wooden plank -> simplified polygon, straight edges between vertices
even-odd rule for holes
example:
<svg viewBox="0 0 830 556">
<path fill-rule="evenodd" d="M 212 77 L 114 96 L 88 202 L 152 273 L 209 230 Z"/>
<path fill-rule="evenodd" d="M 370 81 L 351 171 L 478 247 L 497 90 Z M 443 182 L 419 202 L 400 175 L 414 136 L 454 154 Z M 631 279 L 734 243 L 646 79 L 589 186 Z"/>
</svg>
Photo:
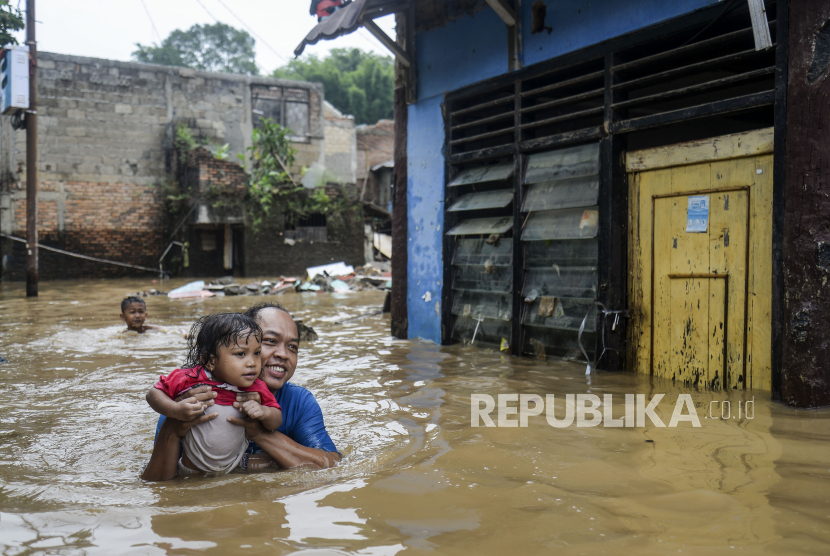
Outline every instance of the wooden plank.
<svg viewBox="0 0 830 556">
<path fill-rule="evenodd" d="M 514 116 L 514 110 L 506 113 L 492 116 L 464 123 L 451 126 L 451 131 L 456 131 L 485 124 L 507 119 L 512 119 Z"/>
<path fill-rule="evenodd" d="M 515 11 L 503 0 L 485 0 L 488 5 L 492 8 L 505 23 L 508 26 L 515 26 L 517 19 Z"/>
<path fill-rule="evenodd" d="M 754 156 L 773 152 L 774 144 L 774 128 L 766 128 L 758 130 L 750 131 L 701 140 L 630 152 L 626 154 L 626 168 L 628 172 L 633 172 L 699 163 L 739 157 Z"/>
<path fill-rule="evenodd" d="M 455 140 L 450 141 L 449 144 L 452 146 L 469 142 L 495 137 L 501 135 L 511 134 L 514 132 L 514 128 L 512 126 L 503 129 L 490 132 L 483 133 L 476 135 L 462 138 Z"/>
<path fill-rule="evenodd" d="M 502 97 L 462 109 L 456 110 L 451 112 L 451 116 L 454 118 L 468 113 L 509 103 L 515 101 L 515 95 L 512 94 Z M 460 102 L 456 100 L 452 102 L 454 103 Z"/>
<path fill-rule="evenodd" d="M 530 90 L 522 93 L 522 97 L 524 98 L 559 89 L 593 80 L 600 80 L 604 78 L 604 70 L 600 70 L 580 76 Z"/>
<path fill-rule="evenodd" d="M 664 232 L 671 228 L 671 211 L 666 208 L 671 206 L 671 199 L 652 200 L 653 195 L 663 192 L 671 192 L 672 170 L 659 170 L 642 176 L 649 186 L 648 206 L 645 213 L 650 216 L 649 244 L 648 257 L 645 261 L 650 270 L 649 285 L 651 289 L 650 306 L 651 315 L 650 324 L 650 335 L 652 347 L 651 360 L 651 371 L 654 376 L 665 376 L 668 371 L 670 344 L 666 335 L 659 332 L 671 329 L 670 298 L 670 258 L 662 254 L 669 253 L 671 248 L 671 235 Z"/>
<path fill-rule="evenodd" d="M 615 73 L 623 72 L 630 69 L 657 62 L 664 62 L 668 59 L 675 56 L 690 53 L 699 50 L 719 46 L 752 36 L 752 28 L 746 28 L 741 30 L 736 31 L 693 43 L 689 45 L 680 47 L 648 56 L 635 60 L 614 66 L 612 69 Z"/>
<path fill-rule="evenodd" d="M 728 376 L 723 388 L 730 390 L 744 387 L 742 376 L 744 372 L 744 342 L 746 322 L 745 307 L 746 300 L 747 268 L 746 264 L 749 235 L 747 204 L 748 192 L 736 191 L 730 193 L 729 215 L 726 226 L 729 233 L 729 245 L 723 248 L 723 271 L 730 275 L 728 313 L 727 360 Z M 750 185 L 754 181 L 755 163 L 750 157 L 712 163 L 711 168 L 712 187 L 716 189 Z"/>
<path fill-rule="evenodd" d="M 708 304 L 710 279 L 700 278 L 671 280 L 671 328 L 665 332 L 670 334 L 671 348 L 671 375 L 666 376 L 689 386 L 707 374 L 709 345 L 708 340 Z M 709 247 L 707 234 L 686 232 L 688 197 L 684 195 L 665 199 L 671 203 L 672 211 L 670 235 L 671 239 L 670 250 L 664 254 L 656 253 L 657 258 L 665 257 L 671 260 L 670 269 L 672 274 L 692 273 L 705 275 L 709 273 Z M 672 169 L 672 193 L 681 193 L 710 188 L 708 165 L 704 164 Z"/>
<path fill-rule="evenodd" d="M 604 93 L 604 89 L 601 88 L 574 95 L 522 108 L 520 112 L 524 114 L 536 111 L 571 104 L 585 100 L 598 97 L 602 97 Z"/>
<path fill-rule="evenodd" d="M 627 90 L 633 88 L 639 88 L 658 83 L 664 83 L 678 77 L 682 77 L 719 66 L 729 64 L 740 62 L 745 60 L 759 57 L 764 54 L 752 49 L 751 49 L 679 67 L 627 81 L 622 81 L 614 86 L 614 90 Z"/>
<path fill-rule="evenodd" d="M 821 407 L 830 405 L 830 299 L 827 282 L 830 263 L 828 250 L 828 216 L 830 212 L 830 149 L 830 128 L 827 115 L 830 104 L 830 81 L 827 77 L 827 61 L 830 54 L 830 41 L 826 40 L 830 31 L 830 2 L 815 0 L 789 0 L 789 52 L 786 125 L 786 209 L 783 222 L 782 253 L 784 299 L 782 315 L 782 362 L 781 390 L 783 403 L 795 407 Z"/>
<path fill-rule="evenodd" d="M 601 114 L 605 111 L 603 106 L 596 107 L 571 113 L 549 118 L 531 123 L 521 125 L 521 129 L 529 129 L 542 126 L 571 120 L 594 115 Z"/>
<path fill-rule="evenodd" d="M 613 108 L 617 110 L 634 107 L 698 93 L 705 91 L 733 85 L 742 82 L 751 80 L 768 75 L 773 75 L 775 71 L 775 67 L 768 67 L 749 72 L 685 87 L 654 94 L 643 96 L 613 104 Z"/>
<path fill-rule="evenodd" d="M 397 44 L 394 40 L 387 36 L 381 28 L 371 19 L 364 19 L 362 22 L 364 27 L 395 55 L 397 61 L 408 68 L 414 64 L 414 62 L 408 53 Z"/>
<path fill-rule="evenodd" d="M 752 27 L 755 43 L 755 47 L 756 51 L 765 50 L 772 47 L 772 41 L 770 35 L 770 31 L 764 4 L 764 0 L 748 0 L 749 9 L 752 23 Z"/>
<path fill-rule="evenodd" d="M 772 105 L 774 101 L 774 89 L 764 92 L 754 93 L 727 99 L 641 117 L 626 120 L 614 123 L 610 129 L 611 133 L 624 133 L 655 128 L 678 123 L 717 115 L 722 116 L 746 111 L 768 105 Z"/>
<path fill-rule="evenodd" d="M 453 154 L 448 157 L 451 164 L 462 164 L 475 161 L 484 160 L 501 157 L 512 153 L 514 149 L 513 143 L 505 145 L 461 153 Z"/>
<path fill-rule="evenodd" d="M 710 281 L 710 293 L 708 302 L 709 322 L 708 338 L 709 350 L 709 365 L 706 383 L 708 387 L 719 390 L 723 388 L 724 364 L 724 348 L 731 323 L 735 329 L 735 323 L 727 322 L 728 306 L 725 308 L 726 297 L 731 294 L 737 281 L 730 275 L 730 283 L 723 281 Z M 730 226 L 732 228 L 736 205 L 736 191 L 710 194 L 710 218 L 708 235 L 710 270 L 719 275 L 728 275 L 725 251 L 727 242 L 730 246 L 735 244 L 725 238 L 731 238 Z"/>
<path fill-rule="evenodd" d="M 598 139 L 603 136 L 603 130 L 602 126 L 595 126 L 579 130 L 566 132 L 551 136 L 521 141 L 519 145 L 521 151 L 525 152 L 533 150 L 540 150 L 588 141 L 594 139 Z"/>
<path fill-rule="evenodd" d="M 750 305 L 749 318 L 748 343 L 749 348 L 747 388 L 772 389 L 772 351 L 770 342 L 772 319 L 772 244 L 773 184 L 773 156 L 768 155 L 755 159 L 755 182 L 752 188 L 751 238 L 750 267 L 752 271 L 749 294 Z"/>
<path fill-rule="evenodd" d="M 629 190 L 627 215 L 628 219 L 628 232 L 627 236 L 628 248 L 627 272 L 628 306 L 629 314 L 627 334 L 627 343 L 630 347 L 627 353 L 627 369 L 642 373 L 647 372 L 648 358 L 643 345 L 648 339 L 643 330 L 643 308 L 644 304 L 643 291 L 643 269 L 641 251 L 641 217 L 646 220 L 646 213 L 641 210 L 641 202 L 640 173 L 633 173 L 628 175 L 628 186 Z"/>
<path fill-rule="evenodd" d="M 769 340 L 772 352 L 771 356 L 772 374 L 771 381 L 772 399 L 782 400 L 782 368 L 784 320 L 784 279 L 783 246 L 785 211 L 786 159 L 788 69 L 789 34 L 789 2 L 782 2 L 776 4 L 776 20 L 781 22 L 776 31 L 776 54 L 775 72 L 776 94 L 774 109 L 775 145 L 773 175 L 772 260 L 771 334 Z"/>
</svg>

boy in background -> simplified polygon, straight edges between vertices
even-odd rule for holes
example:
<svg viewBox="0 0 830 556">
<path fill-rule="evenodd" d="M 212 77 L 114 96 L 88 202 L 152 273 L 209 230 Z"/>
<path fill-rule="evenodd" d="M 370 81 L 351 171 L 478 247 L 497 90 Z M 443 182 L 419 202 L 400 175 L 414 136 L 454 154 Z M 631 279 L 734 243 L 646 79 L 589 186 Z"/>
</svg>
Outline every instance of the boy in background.
<svg viewBox="0 0 830 556">
<path fill-rule="evenodd" d="M 127 329 L 141 334 L 156 327 L 144 324 L 148 315 L 145 302 L 139 297 L 130 296 L 121 301 L 121 311 L 120 318 L 127 324 Z"/>
</svg>

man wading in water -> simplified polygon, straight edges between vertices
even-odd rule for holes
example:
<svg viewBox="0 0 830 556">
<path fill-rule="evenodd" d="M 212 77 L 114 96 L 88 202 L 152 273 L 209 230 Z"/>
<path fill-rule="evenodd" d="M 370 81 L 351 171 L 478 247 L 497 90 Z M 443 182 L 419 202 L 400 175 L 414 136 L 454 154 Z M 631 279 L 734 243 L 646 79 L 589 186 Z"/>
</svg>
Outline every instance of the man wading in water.
<svg viewBox="0 0 830 556">
<path fill-rule="evenodd" d="M 283 468 L 306 466 L 325 468 L 335 465 L 341 457 L 326 431 L 319 405 L 313 395 L 305 388 L 288 383 L 296 368 L 299 345 L 299 335 L 292 316 L 279 304 L 260 303 L 244 313 L 257 321 L 263 331 L 261 354 L 262 372 L 260 376 L 282 407 L 284 421 L 277 431 L 266 431 L 258 420 L 229 418 L 230 422 L 245 427 L 247 438 L 253 441 L 249 449 L 248 466 L 252 469 L 268 467 L 272 460 Z M 215 418 L 217 414 L 201 416 L 189 422 L 160 417 L 156 440 L 151 458 L 141 478 L 148 481 L 162 481 L 176 477 L 181 441 L 191 427 Z M 187 396 L 208 406 L 213 405 L 216 395 L 207 385 L 188 391 Z M 255 393 L 237 395 L 237 403 L 245 402 L 248 396 L 259 396 Z"/>
</svg>

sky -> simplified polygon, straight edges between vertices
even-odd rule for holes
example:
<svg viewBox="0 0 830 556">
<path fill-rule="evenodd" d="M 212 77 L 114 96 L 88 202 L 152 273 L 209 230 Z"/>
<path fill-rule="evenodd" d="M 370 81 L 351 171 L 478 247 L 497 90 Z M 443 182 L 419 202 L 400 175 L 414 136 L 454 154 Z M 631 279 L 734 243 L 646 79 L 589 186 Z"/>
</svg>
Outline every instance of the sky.
<svg viewBox="0 0 830 556">
<path fill-rule="evenodd" d="M 309 0 L 125 0 L 91 1 L 87 0 L 36 0 L 36 38 L 38 50 L 50 52 L 129 61 L 137 43 L 148 45 L 160 42 L 176 29 L 186 29 L 195 24 L 212 24 L 218 21 L 249 32 L 256 40 L 256 60 L 262 74 L 268 74 L 294 57 L 293 50 L 316 24 L 316 17 L 309 15 Z M 322 57 L 332 48 L 358 48 L 386 55 L 390 53 L 369 32 L 362 28 L 352 34 L 306 47 L 303 56 L 310 53 Z M 394 15 L 375 20 L 389 36 L 394 37 Z M 12 5 L 18 4 L 25 11 L 26 0 L 11 0 Z M 20 32 L 17 41 L 24 42 L 26 32 Z"/>
</svg>

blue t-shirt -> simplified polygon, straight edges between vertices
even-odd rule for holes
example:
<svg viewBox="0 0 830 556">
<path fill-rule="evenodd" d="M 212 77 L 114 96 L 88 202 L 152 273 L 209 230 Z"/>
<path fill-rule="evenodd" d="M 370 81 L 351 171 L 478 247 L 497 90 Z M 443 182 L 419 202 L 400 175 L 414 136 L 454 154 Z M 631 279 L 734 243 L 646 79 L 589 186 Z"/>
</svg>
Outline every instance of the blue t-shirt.
<svg viewBox="0 0 830 556">
<path fill-rule="evenodd" d="M 319 404 L 311 392 L 302 386 L 286 383 L 274 394 L 282 409 L 283 422 L 277 431 L 303 446 L 331 452 L 337 452 L 335 445 L 327 433 Z M 262 452 L 261 448 L 252 441 L 248 449 L 248 453 L 255 453 Z M 165 418 L 160 415 L 156 431 L 156 437 Z"/>
</svg>

